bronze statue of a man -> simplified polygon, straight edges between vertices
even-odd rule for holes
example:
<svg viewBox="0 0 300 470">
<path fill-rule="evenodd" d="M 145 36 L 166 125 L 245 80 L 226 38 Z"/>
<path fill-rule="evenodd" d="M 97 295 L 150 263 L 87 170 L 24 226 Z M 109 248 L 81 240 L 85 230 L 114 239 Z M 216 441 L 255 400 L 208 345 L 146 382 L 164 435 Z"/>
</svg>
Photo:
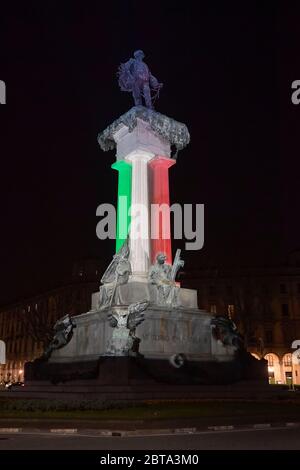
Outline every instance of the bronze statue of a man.
<svg viewBox="0 0 300 470">
<path fill-rule="evenodd" d="M 147 65 L 143 60 L 145 56 L 143 51 L 138 50 L 134 52 L 134 58 L 129 59 L 126 63 L 120 65 L 118 73 L 119 85 L 122 91 L 132 92 L 134 100 L 135 106 L 141 105 L 143 104 L 142 100 L 144 97 L 145 106 L 153 110 L 153 102 L 154 98 L 151 97 L 151 88 L 155 91 L 157 96 L 159 91 L 163 84 L 158 82 L 158 81 L 151 73 Z"/>
</svg>

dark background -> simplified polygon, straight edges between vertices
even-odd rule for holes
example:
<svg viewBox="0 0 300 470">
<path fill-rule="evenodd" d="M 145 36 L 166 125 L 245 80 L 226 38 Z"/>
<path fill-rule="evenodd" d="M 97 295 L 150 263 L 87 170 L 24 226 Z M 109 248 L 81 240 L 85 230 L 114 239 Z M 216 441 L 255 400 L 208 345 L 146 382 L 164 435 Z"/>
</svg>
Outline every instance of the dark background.
<svg viewBox="0 0 300 470">
<path fill-rule="evenodd" d="M 114 159 L 114 152 L 103 153 L 97 143 L 97 133 L 132 106 L 131 95 L 119 91 L 116 78 L 117 65 L 127 60 L 138 47 L 145 51 L 148 65 L 164 86 L 155 109 L 187 124 L 191 135 L 191 144 L 179 154 L 177 164 L 170 172 L 171 202 L 205 204 L 205 247 L 200 252 L 185 252 L 186 270 L 206 265 L 263 265 L 283 263 L 289 251 L 299 248 L 299 167 L 298 134 L 300 108 L 291 103 L 291 81 L 300 79 L 299 60 L 299 12 L 292 7 L 281 7 L 275 2 L 243 2 L 240 6 L 226 2 L 140 2 L 132 0 L 104 2 L 22 2 L 1 6 L 0 29 L 1 54 L 0 77 L 7 85 L 7 105 L 0 108 L 0 153 L 1 157 L 0 206 L 1 223 L 0 270 L 0 303 L 11 301 L 57 284 L 71 273 L 73 261 L 83 258 L 99 258 L 99 269 L 103 269 L 113 255 L 114 241 L 96 239 L 96 207 L 103 202 L 116 202 L 117 174 L 109 168 Z"/>
</svg>

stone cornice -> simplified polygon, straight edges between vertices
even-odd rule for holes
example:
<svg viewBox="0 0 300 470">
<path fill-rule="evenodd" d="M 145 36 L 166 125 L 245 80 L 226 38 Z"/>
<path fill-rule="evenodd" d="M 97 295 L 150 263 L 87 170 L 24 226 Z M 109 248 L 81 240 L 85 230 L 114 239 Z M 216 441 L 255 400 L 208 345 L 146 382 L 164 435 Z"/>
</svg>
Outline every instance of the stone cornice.
<svg viewBox="0 0 300 470">
<path fill-rule="evenodd" d="M 98 134 L 98 143 L 103 151 L 113 150 L 116 147 L 116 143 L 114 139 L 114 135 L 124 124 L 131 133 L 137 125 L 137 120 L 138 118 L 145 122 L 147 122 L 154 133 L 161 138 L 166 140 L 171 145 L 175 146 L 176 150 L 174 158 L 176 158 L 177 152 L 187 146 L 190 140 L 189 132 L 186 125 L 153 110 L 142 106 L 135 106 L 117 119 L 103 131 Z"/>
</svg>

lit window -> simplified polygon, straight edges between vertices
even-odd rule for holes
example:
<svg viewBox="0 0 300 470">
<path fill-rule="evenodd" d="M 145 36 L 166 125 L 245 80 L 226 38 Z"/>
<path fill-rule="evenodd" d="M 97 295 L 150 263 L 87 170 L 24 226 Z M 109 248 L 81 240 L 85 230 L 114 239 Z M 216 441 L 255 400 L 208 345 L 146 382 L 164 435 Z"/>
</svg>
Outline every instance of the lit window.
<svg viewBox="0 0 300 470">
<path fill-rule="evenodd" d="M 217 313 L 217 308 L 216 304 L 211 304 L 210 307 L 210 312 L 213 313 Z"/>
<path fill-rule="evenodd" d="M 292 364 L 292 358 L 291 354 L 286 354 L 284 357 L 284 366 L 291 366 Z"/>
<path fill-rule="evenodd" d="M 233 318 L 235 313 L 235 306 L 233 304 L 229 304 L 227 310 L 229 318 Z"/>
<path fill-rule="evenodd" d="M 267 354 L 265 358 L 268 362 L 268 366 L 270 367 L 273 367 L 274 365 L 274 360 L 273 355 L 269 354 L 268 355 Z"/>
</svg>

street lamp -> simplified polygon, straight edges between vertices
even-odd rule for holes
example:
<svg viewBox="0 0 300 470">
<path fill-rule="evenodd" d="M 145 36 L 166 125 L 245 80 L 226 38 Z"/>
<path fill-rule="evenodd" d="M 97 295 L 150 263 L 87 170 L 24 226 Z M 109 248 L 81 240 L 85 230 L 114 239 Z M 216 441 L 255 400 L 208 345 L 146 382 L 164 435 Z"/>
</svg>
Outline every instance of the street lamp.
<svg viewBox="0 0 300 470">
<path fill-rule="evenodd" d="M 294 380 L 294 364 L 300 364 L 300 340 L 294 340 L 291 346 L 292 349 L 297 349 L 291 354 L 291 358 L 292 376 L 292 390 L 295 391 Z"/>
</svg>

